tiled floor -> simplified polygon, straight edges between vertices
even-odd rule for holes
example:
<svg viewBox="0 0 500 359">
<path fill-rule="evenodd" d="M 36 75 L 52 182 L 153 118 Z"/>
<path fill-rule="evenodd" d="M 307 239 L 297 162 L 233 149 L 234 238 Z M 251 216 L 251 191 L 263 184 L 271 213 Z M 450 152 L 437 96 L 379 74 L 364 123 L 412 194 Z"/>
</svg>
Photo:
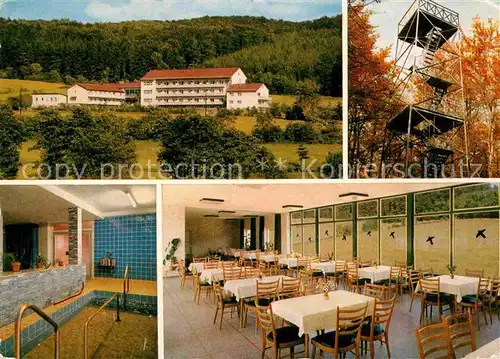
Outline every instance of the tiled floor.
<svg viewBox="0 0 500 359">
<path fill-rule="evenodd" d="M 165 352 L 165 358 L 173 358 L 177 359 L 186 358 L 215 358 L 219 359 L 234 358 L 260 358 L 261 338 L 260 330 L 255 335 L 255 319 L 249 316 L 247 328 L 240 329 L 236 313 L 231 320 L 228 314 L 221 330 L 218 329 L 218 325 L 212 324 L 215 312 L 215 308 L 212 299 L 205 299 L 203 294 L 199 305 L 194 304 L 191 282 L 188 280 L 183 291 L 179 290 L 179 278 L 165 278 L 164 283 Z M 409 297 L 406 293 L 403 300 L 397 299 L 395 311 L 390 326 L 390 339 L 391 357 L 401 359 L 418 357 L 414 331 L 418 326 L 420 308 L 418 298 L 414 304 L 412 312 L 408 313 L 409 305 Z M 500 323 L 494 312 L 493 325 L 485 325 L 481 318 L 481 330 L 476 332 L 476 340 L 478 348 L 500 336 Z M 387 358 L 385 347 L 375 344 L 375 358 Z M 271 357 L 271 350 L 267 350 L 267 357 Z M 282 351 L 282 356 L 288 355 L 288 351 Z M 295 358 L 303 358 L 301 354 L 296 354 Z M 295 352 L 304 350 L 300 348 Z"/>
</svg>

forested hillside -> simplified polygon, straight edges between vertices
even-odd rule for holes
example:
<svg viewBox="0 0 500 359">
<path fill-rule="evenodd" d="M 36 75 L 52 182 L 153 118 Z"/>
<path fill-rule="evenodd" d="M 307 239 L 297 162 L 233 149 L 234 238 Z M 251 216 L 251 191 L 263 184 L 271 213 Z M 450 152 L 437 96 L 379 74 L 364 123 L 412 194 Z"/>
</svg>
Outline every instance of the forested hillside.
<svg viewBox="0 0 500 359">
<path fill-rule="evenodd" d="M 169 21 L 136 21 L 130 22 L 85 24 L 67 20 L 35 21 L 0 19 L 0 77 L 72 83 L 86 81 L 106 82 L 138 79 L 152 68 L 178 68 L 210 66 L 239 66 L 250 76 L 250 80 L 266 82 L 273 93 L 293 94 L 305 79 L 315 81 L 323 95 L 340 96 L 341 22 L 340 16 L 301 22 L 271 20 L 260 17 L 205 17 L 191 20 Z"/>
</svg>

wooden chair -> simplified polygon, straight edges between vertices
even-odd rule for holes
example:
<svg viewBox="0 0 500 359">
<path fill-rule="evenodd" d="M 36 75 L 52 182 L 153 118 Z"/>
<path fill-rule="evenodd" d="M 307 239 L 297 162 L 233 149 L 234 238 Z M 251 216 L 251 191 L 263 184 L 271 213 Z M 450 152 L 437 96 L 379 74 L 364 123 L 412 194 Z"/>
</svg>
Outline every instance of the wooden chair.
<svg viewBox="0 0 500 359">
<path fill-rule="evenodd" d="M 419 289 L 422 293 L 421 304 L 421 308 L 420 323 L 422 323 L 424 318 L 424 313 L 429 306 L 430 308 L 430 318 L 432 322 L 432 309 L 434 306 L 437 307 L 439 321 L 442 321 L 443 305 L 441 304 L 448 304 L 451 312 L 453 298 L 450 295 L 440 292 L 440 278 L 438 277 L 436 278 L 423 278 L 419 280 Z"/>
<path fill-rule="evenodd" d="M 335 270 L 333 275 L 336 281 L 338 287 L 339 283 L 343 283 L 344 285 L 346 278 L 346 270 L 347 263 L 344 261 L 335 261 L 335 267 L 334 265 Z M 327 276 L 328 278 L 328 273 Z"/>
<path fill-rule="evenodd" d="M 371 267 L 372 265 L 372 261 L 370 260 L 366 260 L 368 261 L 361 261 L 359 262 L 359 266 L 360 268 Z"/>
<path fill-rule="evenodd" d="M 419 272 L 422 274 L 422 278 L 430 278 L 435 276 L 435 274 L 432 268 L 426 268 L 424 269 L 419 269 Z"/>
<path fill-rule="evenodd" d="M 193 257 L 193 263 L 203 263 L 207 261 L 207 258 L 205 257 Z"/>
<path fill-rule="evenodd" d="M 265 353 L 267 349 L 273 349 L 273 358 L 276 359 L 280 358 L 282 348 L 283 349 L 290 348 L 290 357 L 293 359 L 295 354 L 294 347 L 299 345 L 304 344 L 304 335 L 299 337 L 299 328 L 295 326 L 285 326 L 277 329 L 276 327 L 271 305 L 260 305 L 256 302 L 255 307 L 257 315 L 257 321 L 261 329 L 262 337 L 262 350 L 261 357 L 266 358 Z"/>
<path fill-rule="evenodd" d="M 472 277 L 482 278 L 484 275 L 484 269 L 482 270 L 475 270 L 467 269 L 466 267 L 465 272 L 465 276 Z"/>
<path fill-rule="evenodd" d="M 379 285 L 367 283 L 365 283 L 363 290 L 364 295 L 376 298 L 382 300 L 385 298 L 385 293 L 387 288 L 383 285 Z"/>
<path fill-rule="evenodd" d="M 247 323 L 247 316 L 249 311 L 256 313 L 256 303 L 262 306 L 269 306 L 271 302 L 275 301 L 279 297 L 278 292 L 279 280 L 271 282 L 257 282 L 257 288 L 256 295 L 254 298 L 243 300 L 243 310 L 242 312 L 244 316 L 243 319 L 244 327 Z M 256 330 L 257 328 L 257 322 L 256 324 Z"/>
<path fill-rule="evenodd" d="M 281 281 L 281 288 L 279 293 L 279 297 L 280 299 L 284 299 L 301 296 L 301 283 L 300 279 L 294 279 L 282 278 Z"/>
<path fill-rule="evenodd" d="M 335 331 L 325 333 L 318 335 L 312 339 L 312 345 L 313 345 L 311 358 L 315 358 L 316 351 L 317 347 L 321 351 L 333 354 L 334 358 L 340 358 L 339 354 L 343 354 L 355 349 L 356 357 L 360 358 L 360 339 L 361 329 L 365 319 L 368 305 L 368 301 L 364 305 L 356 308 L 342 309 L 337 307 Z"/>
<path fill-rule="evenodd" d="M 192 277 L 194 278 L 192 273 L 186 271 L 186 269 L 185 264 L 183 260 L 179 260 L 178 263 L 178 271 L 180 279 L 180 287 L 182 291 L 184 287 L 186 280 L 187 277 Z"/>
<path fill-rule="evenodd" d="M 472 317 L 470 312 L 461 314 L 457 314 L 444 318 L 448 328 L 448 334 L 454 351 L 461 347 L 470 346 L 472 352 L 476 350 L 475 336 L 472 324 Z"/>
<path fill-rule="evenodd" d="M 248 267 L 244 267 L 244 274 L 245 278 L 259 278 L 261 275 L 260 269 L 258 268 Z"/>
<path fill-rule="evenodd" d="M 419 281 L 422 277 L 422 273 L 418 271 L 414 270 L 411 270 L 409 274 L 409 279 L 410 293 L 411 299 L 409 312 L 411 312 L 415 296 L 417 296 L 422 297 L 422 296 L 421 292 L 417 293 L 416 290 L 417 285 Z"/>
<path fill-rule="evenodd" d="M 200 278 L 200 273 L 196 272 L 198 271 L 196 270 L 193 271 L 194 285 L 194 301 L 199 305 L 200 298 L 202 292 L 205 292 L 207 298 L 210 297 L 212 290 L 212 285 L 206 282 L 201 283 Z"/>
<path fill-rule="evenodd" d="M 394 308 L 395 302 L 396 294 L 393 294 L 391 299 L 387 300 L 382 300 L 378 298 L 375 299 L 373 314 L 369 323 L 363 324 L 360 337 L 362 344 L 365 343 L 369 344 L 370 350 L 370 358 L 373 359 L 375 354 L 374 351 L 374 344 L 376 340 L 386 344 L 387 358 L 390 358 L 389 335 L 389 328 Z"/>
<path fill-rule="evenodd" d="M 217 319 L 217 314 L 218 316 L 220 310 L 220 320 L 219 329 L 223 328 L 222 327 L 223 318 L 226 309 L 230 309 L 231 319 L 235 308 L 237 309 L 238 317 L 240 316 L 239 303 L 234 296 L 225 296 L 224 291 L 219 282 L 215 282 L 213 288 L 216 299 L 216 309 L 213 323 L 215 324 Z"/>
<path fill-rule="evenodd" d="M 477 323 L 477 328 L 480 329 L 479 309 L 482 309 L 483 315 L 487 325 L 486 311 L 483 305 L 483 300 L 482 298 L 488 295 L 490 282 L 489 278 L 480 278 L 478 282 L 478 286 L 476 294 L 472 295 L 464 295 L 461 302 L 457 303 L 458 307 L 464 309 L 466 308 L 468 312 L 472 312 L 476 315 Z"/>
<path fill-rule="evenodd" d="M 491 279 L 491 284 L 490 291 L 488 295 L 483 296 L 483 304 L 485 308 L 488 307 L 490 319 L 491 324 L 492 322 L 492 305 L 494 305 L 497 312 L 498 319 L 500 320 L 500 312 L 499 308 L 500 300 L 500 278 L 496 279 Z"/>
<path fill-rule="evenodd" d="M 305 269 L 306 269 L 307 265 L 308 265 L 309 259 L 305 257 L 300 257 L 298 258 L 297 259 L 297 265 L 295 266 L 289 266 L 289 268 L 287 268 L 293 272 L 291 273 L 295 273 L 295 276 L 298 277 L 299 272 Z"/>
<path fill-rule="evenodd" d="M 361 293 L 361 289 L 363 288 L 365 283 L 369 283 L 372 281 L 368 278 L 359 278 L 358 271 L 358 267 L 356 263 L 350 264 L 348 262 L 347 267 L 347 282 L 348 290 Z"/>
<path fill-rule="evenodd" d="M 259 266 L 258 266 L 263 277 L 264 276 L 270 276 L 271 274 L 271 269 L 268 263 L 266 262 L 259 262 Z"/>
<path fill-rule="evenodd" d="M 240 267 L 234 267 L 224 268 L 223 266 L 223 279 L 224 283 L 225 283 L 230 280 L 236 280 L 241 279 L 242 273 L 242 268 Z"/>
<path fill-rule="evenodd" d="M 437 324 L 432 324 L 415 330 L 415 333 L 420 359 L 426 359 L 429 355 L 433 354 L 433 358 L 447 359 L 454 358 L 454 353 L 450 338 L 447 324 L 444 321 Z M 439 356 L 435 356 L 437 352 Z"/>
<path fill-rule="evenodd" d="M 222 268 L 231 268 L 235 266 L 235 262 L 233 261 L 223 261 L 221 262 L 220 263 Z"/>
<path fill-rule="evenodd" d="M 388 279 L 383 280 L 375 282 L 375 284 L 381 285 L 385 285 L 388 289 L 393 291 L 397 294 L 399 289 L 401 274 L 401 267 L 391 266 L 390 269 L 390 274 Z"/>
<path fill-rule="evenodd" d="M 406 268 L 407 264 L 407 262 L 405 261 L 397 261 L 397 259 L 395 262 L 395 266 L 397 267 L 404 268 L 402 267 Z"/>
<path fill-rule="evenodd" d="M 311 283 L 313 286 L 316 285 L 319 279 L 324 278 L 324 274 L 323 271 L 314 269 L 311 267 L 311 263 L 312 262 L 308 261 L 305 269 L 301 271 L 304 275 L 310 276 Z"/>
<path fill-rule="evenodd" d="M 203 265 L 203 267 L 205 270 L 210 269 L 217 269 L 219 265 L 217 264 L 220 262 L 205 262 Z"/>
</svg>

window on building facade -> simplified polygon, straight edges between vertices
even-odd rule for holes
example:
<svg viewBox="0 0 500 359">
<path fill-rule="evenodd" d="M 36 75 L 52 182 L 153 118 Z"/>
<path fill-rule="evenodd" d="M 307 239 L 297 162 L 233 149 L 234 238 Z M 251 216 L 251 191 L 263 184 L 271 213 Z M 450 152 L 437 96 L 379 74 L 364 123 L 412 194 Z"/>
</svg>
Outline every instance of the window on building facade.
<svg viewBox="0 0 500 359">
<path fill-rule="evenodd" d="M 240 104 L 243 102 L 240 100 L 237 101 L 239 105 Z"/>
<path fill-rule="evenodd" d="M 144 90 L 144 94 L 152 94 L 152 90 Z"/>
<path fill-rule="evenodd" d="M 144 85 L 149 86 L 150 86 L 154 83 L 151 81 L 144 81 Z"/>
<path fill-rule="evenodd" d="M 238 96 L 242 96 L 242 93 L 240 92 L 239 91 Z"/>
</svg>

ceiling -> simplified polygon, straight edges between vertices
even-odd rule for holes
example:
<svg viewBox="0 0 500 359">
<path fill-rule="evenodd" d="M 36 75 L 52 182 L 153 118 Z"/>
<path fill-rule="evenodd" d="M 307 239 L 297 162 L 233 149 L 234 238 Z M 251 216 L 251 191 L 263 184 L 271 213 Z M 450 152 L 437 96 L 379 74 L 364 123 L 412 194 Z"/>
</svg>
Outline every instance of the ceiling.
<svg viewBox="0 0 500 359">
<path fill-rule="evenodd" d="M 45 185 L 18 185 L 0 185 L 0 203 L 4 224 L 34 223 L 39 224 L 66 222 L 68 218 L 68 207 L 81 207 L 84 220 L 92 220 L 104 217 L 123 214 L 155 212 L 155 185 L 125 185 L 121 186 L 113 185 Z M 136 199 L 137 207 L 133 208 L 127 196 L 123 191 L 130 191 Z"/>
<path fill-rule="evenodd" d="M 224 215 L 223 218 L 241 218 L 245 215 L 263 215 L 273 213 L 283 213 L 297 210 L 298 208 L 282 209 L 283 205 L 302 205 L 303 209 L 363 199 L 364 197 L 350 197 L 339 198 L 340 194 L 351 192 L 361 192 L 369 195 L 366 199 L 442 187 L 452 184 L 450 183 L 387 183 L 358 183 L 319 183 L 251 184 L 175 184 L 164 186 L 163 191 L 164 200 L 172 204 L 182 205 L 186 207 L 186 217 L 217 214 L 220 210 L 229 210 L 237 212 L 231 215 Z M 206 203 L 200 202 L 200 198 L 212 198 L 223 199 L 224 203 Z"/>
</svg>

